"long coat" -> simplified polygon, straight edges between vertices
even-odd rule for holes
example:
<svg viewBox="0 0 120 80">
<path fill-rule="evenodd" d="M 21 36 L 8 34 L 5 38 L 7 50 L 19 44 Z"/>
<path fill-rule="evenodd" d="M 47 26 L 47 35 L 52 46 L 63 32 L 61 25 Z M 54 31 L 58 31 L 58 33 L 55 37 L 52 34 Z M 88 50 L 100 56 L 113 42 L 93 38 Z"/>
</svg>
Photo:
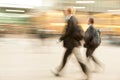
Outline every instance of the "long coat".
<svg viewBox="0 0 120 80">
<path fill-rule="evenodd" d="M 77 47 L 81 45 L 80 41 L 83 39 L 83 34 L 84 34 L 83 30 L 79 25 L 78 27 L 78 22 L 76 18 L 73 16 L 71 16 L 69 20 L 68 19 L 67 23 L 64 34 L 60 37 L 60 40 L 63 41 L 63 46 L 66 48 L 72 48 Z"/>
</svg>

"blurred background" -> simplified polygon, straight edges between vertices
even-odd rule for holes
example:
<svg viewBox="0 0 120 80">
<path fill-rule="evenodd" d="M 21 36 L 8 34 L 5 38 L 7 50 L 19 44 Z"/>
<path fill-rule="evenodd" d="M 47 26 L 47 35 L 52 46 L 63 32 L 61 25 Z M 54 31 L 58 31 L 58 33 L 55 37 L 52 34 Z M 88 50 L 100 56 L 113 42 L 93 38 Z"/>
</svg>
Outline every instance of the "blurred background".
<svg viewBox="0 0 120 80">
<path fill-rule="evenodd" d="M 64 77 L 60 78 L 56 78 L 51 74 L 50 69 L 56 66 L 61 60 L 64 53 L 64 48 L 62 47 L 62 43 L 57 43 L 57 41 L 62 33 L 65 26 L 65 17 L 63 12 L 66 7 L 72 7 L 76 9 L 76 13 L 75 15 L 79 22 L 79 25 L 81 25 L 85 32 L 88 27 L 87 21 L 89 17 L 93 17 L 95 20 L 95 27 L 99 29 L 102 33 L 102 43 L 100 47 L 96 50 L 97 54 L 96 55 L 104 65 L 105 69 L 102 73 L 94 74 L 93 75 L 91 80 L 120 80 L 120 63 L 119 58 L 120 54 L 120 0 L 0 0 L 0 80 L 78 80 L 79 77 L 80 79 L 79 69 L 73 64 L 76 64 L 75 61 L 74 57 L 72 58 L 71 63 L 67 64 L 70 66 L 67 69 L 66 73 L 67 73 Z"/>
<path fill-rule="evenodd" d="M 93 17 L 95 20 L 95 27 L 99 28 L 102 32 L 102 35 L 110 38 L 114 36 L 115 37 L 119 37 L 120 35 L 120 0 L 92 0 L 94 1 L 88 0 L 51 0 L 25 0 L 27 1 L 22 0 L 18 1 L 19 0 L 10 0 L 12 1 L 6 0 L 1 0 L 0 3 L 0 33 L 3 34 L 39 34 L 42 32 L 43 34 L 45 30 L 47 34 L 48 33 L 55 35 L 57 34 L 57 35 L 62 33 L 65 24 L 64 17 L 65 17 L 63 11 L 66 7 L 72 7 L 76 9 L 76 16 L 79 21 L 79 23 L 83 28 L 85 31 L 87 27 L 87 21 L 89 17 Z"/>
</svg>

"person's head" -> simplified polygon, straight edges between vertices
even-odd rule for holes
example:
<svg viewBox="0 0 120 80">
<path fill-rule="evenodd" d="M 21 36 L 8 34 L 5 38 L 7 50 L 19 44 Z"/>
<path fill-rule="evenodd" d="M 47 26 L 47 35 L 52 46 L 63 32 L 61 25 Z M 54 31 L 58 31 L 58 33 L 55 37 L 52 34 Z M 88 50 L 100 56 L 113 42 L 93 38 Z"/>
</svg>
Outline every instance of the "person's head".
<svg viewBox="0 0 120 80">
<path fill-rule="evenodd" d="M 65 14 L 66 16 L 74 13 L 75 10 L 71 7 L 65 9 Z"/>
<path fill-rule="evenodd" d="M 94 19 L 93 18 L 89 18 L 88 23 L 89 24 L 94 24 Z"/>
</svg>

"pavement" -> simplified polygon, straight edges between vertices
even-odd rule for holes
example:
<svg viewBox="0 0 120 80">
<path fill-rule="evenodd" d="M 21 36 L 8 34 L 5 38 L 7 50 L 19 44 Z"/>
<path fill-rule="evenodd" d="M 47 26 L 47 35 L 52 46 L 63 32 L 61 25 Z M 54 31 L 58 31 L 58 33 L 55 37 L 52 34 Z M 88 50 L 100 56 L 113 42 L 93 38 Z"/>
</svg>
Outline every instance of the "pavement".
<svg viewBox="0 0 120 80">
<path fill-rule="evenodd" d="M 63 72 L 61 77 L 56 77 L 51 73 L 51 69 L 55 67 L 59 64 L 61 60 L 65 49 L 63 48 L 61 43 L 57 43 L 57 38 L 55 38 L 43 39 L 43 40 L 35 38 L 12 38 L 8 37 L 10 38 L 0 38 L 0 80 L 82 80 L 82 78 L 84 75 L 78 65 L 76 60 L 74 56 L 72 56 L 65 68 Z M 120 46 L 112 45 L 108 44 L 106 40 L 105 42 L 103 39 L 103 42 L 101 46 L 96 50 L 95 54 L 97 58 L 101 61 L 105 69 L 98 73 L 91 73 L 91 79 L 89 80 L 120 80 Z M 84 57 L 84 55 L 86 53 L 82 53 Z M 85 50 L 84 48 L 81 50 Z"/>
</svg>

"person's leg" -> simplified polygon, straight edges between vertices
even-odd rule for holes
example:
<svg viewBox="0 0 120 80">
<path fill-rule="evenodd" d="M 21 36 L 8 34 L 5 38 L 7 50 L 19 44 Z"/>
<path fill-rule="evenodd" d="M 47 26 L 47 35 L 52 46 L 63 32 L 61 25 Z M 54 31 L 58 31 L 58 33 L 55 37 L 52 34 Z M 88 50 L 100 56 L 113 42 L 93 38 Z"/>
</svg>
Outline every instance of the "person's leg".
<svg viewBox="0 0 120 80">
<path fill-rule="evenodd" d="M 92 60 L 100 67 L 102 68 L 102 66 L 99 60 L 97 59 L 93 56 L 92 55 Z"/>
<path fill-rule="evenodd" d="M 100 66 L 101 66 L 99 62 L 95 57 L 93 54 L 96 48 L 92 48 L 88 51 L 90 52 L 89 55 L 89 56 L 94 62 L 95 63 Z"/>
<path fill-rule="evenodd" d="M 68 57 L 71 55 L 73 48 L 67 48 L 64 55 L 63 59 L 61 63 L 57 68 L 52 70 L 52 72 L 55 76 L 59 76 L 60 71 L 63 69 L 66 64 Z"/>
<path fill-rule="evenodd" d="M 90 53 L 91 49 L 89 48 L 86 49 L 86 56 L 88 65 L 90 62 L 91 56 L 90 58 L 91 51 Z"/>
<path fill-rule="evenodd" d="M 89 62 L 90 58 L 91 59 L 96 63 L 96 61 L 93 55 L 93 53 L 95 50 L 95 48 L 87 48 L 86 55 L 86 56 Z"/>
<path fill-rule="evenodd" d="M 91 48 L 87 48 L 86 55 L 87 58 L 89 58 L 91 53 Z"/>
<path fill-rule="evenodd" d="M 58 70 L 59 72 L 63 69 L 66 64 L 68 57 L 71 55 L 73 48 L 67 48 L 64 55 L 61 65 L 58 67 Z"/>
<path fill-rule="evenodd" d="M 98 72 L 98 69 L 99 67 L 102 67 L 100 63 L 95 57 L 93 54 L 96 48 L 88 48 L 86 54 L 89 63 L 89 60 L 92 60 L 95 64 L 98 64 L 93 66 L 95 66 L 95 70 L 92 70 L 92 72 L 96 72 L 97 71 Z M 98 67 L 98 66 L 100 66 Z"/>
<path fill-rule="evenodd" d="M 76 58 L 77 58 L 78 64 L 79 62 L 81 69 L 82 67 L 82 71 L 88 76 L 86 77 L 89 77 L 88 73 L 89 75 L 89 72 L 84 60 L 83 59 L 83 58 L 80 52 L 80 48 L 79 47 L 75 47 L 77 48 L 74 48 L 73 52 Z"/>
</svg>

